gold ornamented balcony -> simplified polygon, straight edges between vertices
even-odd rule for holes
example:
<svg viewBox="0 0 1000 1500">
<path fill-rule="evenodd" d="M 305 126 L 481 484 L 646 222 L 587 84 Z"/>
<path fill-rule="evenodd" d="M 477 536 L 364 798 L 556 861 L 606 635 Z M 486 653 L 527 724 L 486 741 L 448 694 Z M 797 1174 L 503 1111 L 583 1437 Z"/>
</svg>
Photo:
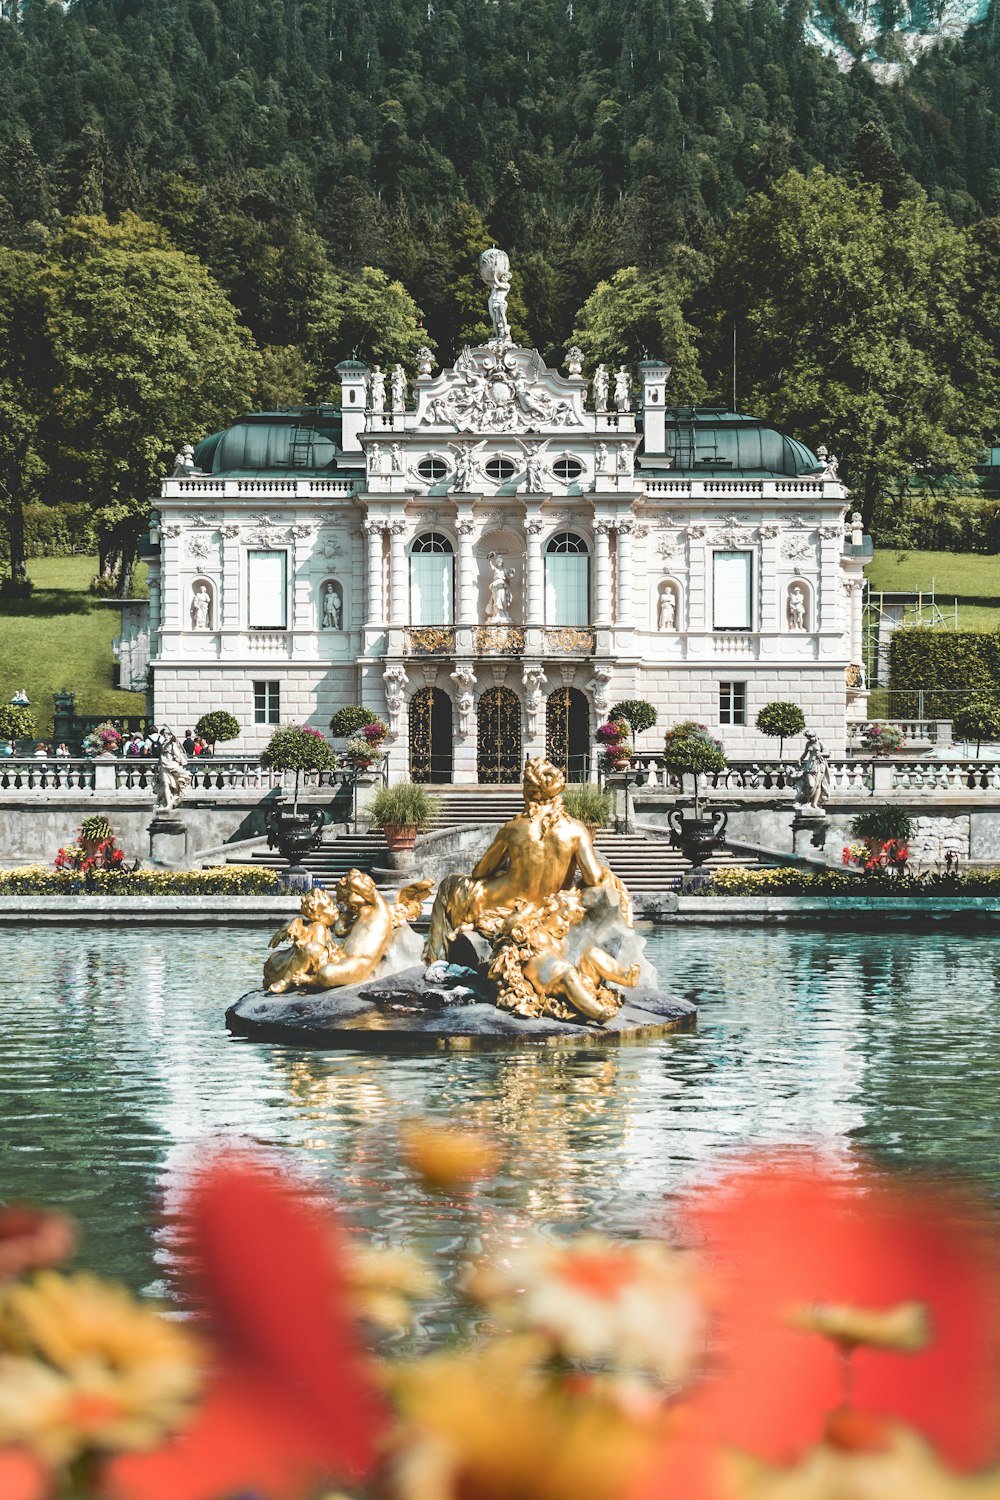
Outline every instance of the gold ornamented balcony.
<svg viewBox="0 0 1000 1500">
<path fill-rule="evenodd" d="M 546 652 L 565 655 L 584 656 L 592 654 L 596 648 L 596 632 L 591 628 L 567 627 L 548 629 L 544 632 L 544 645 Z"/>
<path fill-rule="evenodd" d="M 425 656 L 448 655 L 455 652 L 455 631 L 453 627 L 431 626 L 409 628 L 406 632 L 406 647 L 408 655 Z"/>
<path fill-rule="evenodd" d="M 525 630 L 519 627 L 500 625 L 493 625 L 478 628 L 473 632 L 476 655 L 522 656 L 525 646 Z"/>
</svg>

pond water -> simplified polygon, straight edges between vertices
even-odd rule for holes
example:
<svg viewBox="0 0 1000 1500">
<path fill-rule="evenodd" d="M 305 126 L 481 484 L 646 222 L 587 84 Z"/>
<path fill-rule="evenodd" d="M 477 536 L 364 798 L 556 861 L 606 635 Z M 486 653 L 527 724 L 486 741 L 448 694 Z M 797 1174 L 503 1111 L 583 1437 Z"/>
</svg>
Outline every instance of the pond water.
<svg viewBox="0 0 1000 1500">
<path fill-rule="evenodd" d="M 717 1170 L 727 1151 L 750 1145 L 808 1141 L 843 1159 L 859 1149 L 905 1168 L 955 1168 L 995 1192 L 1000 1186 L 1000 948 L 987 934 L 811 931 L 797 928 L 682 926 L 649 932 L 649 950 L 666 989 L 699 1002 L 699 1031 L 623 1049 L 386 1058 L 231 1040 L 222 1025 L 225 1004 L 255 984 L 270 928 L 237 927 L 222 933 L 167 928 L 0 930 L 0 1199 L 29 1199 L 69 1208 L 84 1225 L 81 1261 L 144 1290 L 170 1290 L 170 1229 L 151 1230 L 185 1166 L 207 1139 L 235 1138 L 264 1144 L 308 1177 L 332 1187 L 347 1219 L 378 1243 L 413 1242 L 436 1261 L 446 1282 L 483 1237 L 537 1223 L 638 1232 L 653 1224 L 666 1198 Z M 508 1147 L 505 1167 L 491 1183 L 459 1197 L 430 1197 L 397 1161 L 395 1123 L 420 1113 L 489 1129 Z"/>
</svg>

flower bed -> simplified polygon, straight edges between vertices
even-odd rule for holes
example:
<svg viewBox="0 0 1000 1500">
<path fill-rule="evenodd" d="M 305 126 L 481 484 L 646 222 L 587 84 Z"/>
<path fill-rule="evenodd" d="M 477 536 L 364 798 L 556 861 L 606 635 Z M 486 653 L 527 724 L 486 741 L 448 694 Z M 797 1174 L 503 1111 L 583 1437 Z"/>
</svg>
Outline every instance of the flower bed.
<svg viewBox="0 0 1000 1500">
<path fill-rule="evenodd" d="M 221 867 L 195 871 L 96 869 L 86 871 L 63 868 L 53 869 L 43 865 L 29 865 L 9 870 L 0 870 L 0 896 L 93 894 L 105 896 L 160 895 L 265 895 L 278 892 L 281 888 L 278 873 L 268 867 L 244 866 Z"/>
<path fill-rule="evenodd" d="M 959 873 L 931 872 L 920 874 L 896 874 L 891 867 L 878 866 L 854 876 L 836 869 L 812 871 L 791 867 L 748 869 L 736 868 L 717 871 L 701 894 L 712 896 L 810 895 L 815 896 L 917 898 L 931 896 L 1000 896 L 1000 868 L 964 871 Z"/>
</svg>

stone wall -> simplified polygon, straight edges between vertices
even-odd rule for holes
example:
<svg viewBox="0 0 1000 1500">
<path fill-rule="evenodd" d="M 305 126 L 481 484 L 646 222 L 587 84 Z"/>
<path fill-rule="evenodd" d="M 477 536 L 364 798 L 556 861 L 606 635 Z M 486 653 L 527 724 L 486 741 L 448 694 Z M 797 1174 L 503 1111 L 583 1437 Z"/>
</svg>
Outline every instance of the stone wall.
<svg viewBox="0 0 1000 1500">
<path fill-rule="evenodd" d="M 291 665 L 286 658 L 264 657 L 239 673 L 221 664 L 196 666 L 159 662 L 152 667 L 154 720 L 159 725 L 168 724 L 180 738 L 205 713 L 219 708 L 233 713 L 241 725 L 241 736 L 223 747 L 228 755 L 261 750 L 274 732 L 276 724 L 255 725 L 253 683 L 258 680 L 280 683 L 280 723 L 306 724 L 327 734 L 331 716 L 339 708 L 359 701 L 358 670 L 352 663 L 334 666 Z M 369 705 L 380 711 L 381 702 Z"/>
<path fill-rule="evenodd" d="M 756 716 L 764 705 L 775 700 L 792 701 L 802 709 L 808 727 L 818 734 L 831 754 L 841 756 L 845 752 L 846 690 L 843 666 L 772 665 L 758 660 L 734 658 L 731 663 L 708 666 L 701 662 L 686 669 L 672 662 L 655 671 L 641 670 L 635 692 L 628 689 L 629 676 L 616 674 L 611 690 L 615 698 L 642 696 L 659 710 L 656 728 L 638 737 L 638 751 L 661 752 L 664 732 L 680 719 L 693 718 L 708 725 L 731 759 L 777 760 L 779 741 L 762 735 L 755 727 Z M 734 681 L 746 683 L 746 725 L 740 726 L 719 724 L 719 683 Z M 800 735 L 785 740 L 784 758 L 797 758 L 804 742 Z"/>
</svg>

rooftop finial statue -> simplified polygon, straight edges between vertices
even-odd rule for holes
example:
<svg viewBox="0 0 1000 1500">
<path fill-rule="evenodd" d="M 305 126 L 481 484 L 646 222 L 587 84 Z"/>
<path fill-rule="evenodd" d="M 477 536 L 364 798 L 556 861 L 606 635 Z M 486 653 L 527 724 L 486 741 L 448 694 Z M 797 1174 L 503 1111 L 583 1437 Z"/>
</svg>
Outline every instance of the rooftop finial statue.
<svg viewBox="0 0 1000 1500">
<path fill-rule="evenodd" d="M 482 252 L 479 261 L 480 275 L 489 288 L 488 308 L 493 327 L 493 341 L 509 347 L 513 342 L 506 309 L 507 301 L 511 287 L 511 276 L 510 263 L 506 252 L 494 246 Z"/>
</svg>

